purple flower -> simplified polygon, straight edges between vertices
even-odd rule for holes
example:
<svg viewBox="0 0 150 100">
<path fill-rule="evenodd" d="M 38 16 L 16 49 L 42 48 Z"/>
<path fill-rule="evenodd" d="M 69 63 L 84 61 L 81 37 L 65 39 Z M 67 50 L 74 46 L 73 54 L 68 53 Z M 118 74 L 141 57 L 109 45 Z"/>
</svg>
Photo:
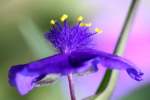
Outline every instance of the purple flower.
<svg viewBox="0 0 150 100">
<path fill-rule="evenodd" d="M 132 63 L 129 61 L 121 57 L 104 52 L 98 50 L 92 49 L 92 36 L 97 33 L 102 31 L 96 27 L 95 32 L 91 32 L 89 26 L 91 25 L 88 23 L 82 23 L 83 17 L 81 16 L 78 17 L 78 22 L 75 26 L 70 26 L 67 22 L 67 15 L 63 15 L 61 18 L 62 24 L 57 21 L 53 20 L 51 20 L 52 27 L 51 27 L 50 31 L 45 34 L 45 35 L 47 39 L 58 51 L 58 53 L 52 56 L 51 56 L 35 61 L 25 64 L 16 65 L 11 67 L 9 71 L 9 81 L 10 85 L 16 87 L 20 94 L 23 95 L 27 94 L 30 91 L 34 88 L 44 84 L 50 83 L 52 82 L 58 77 L 67 75 L 71 73 L 74 74 L 82 74 L 92 72 L 96 72 L 98 69 L 98 64 L 100 64 L 105 67 L 111 69 L 120 69 L 126 70 L 130 77 L 138 81 L 141 81 L 143 73 Z M 50 80 L 44 79 L 49 76 L 50 76 Z"/>
</svg>

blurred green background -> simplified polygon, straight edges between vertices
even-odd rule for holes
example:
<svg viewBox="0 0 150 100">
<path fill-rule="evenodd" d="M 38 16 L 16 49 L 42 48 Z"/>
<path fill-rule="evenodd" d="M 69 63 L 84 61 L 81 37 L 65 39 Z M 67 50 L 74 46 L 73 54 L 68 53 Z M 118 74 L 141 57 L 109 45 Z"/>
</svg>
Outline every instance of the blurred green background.
<svg viewBox="0 0 150 100">
<path fill-rule="evenodd" d="M 80 14 L 84 15 L 85 9 L 88 10 L 86 7 L 81 9 L 80 10 L 78 2 L 80 1 L 68 0 L 0 0 L 0 68 L 1 66 L 0 73 L 0 100 L 42 100 L 40 99 L 47 100 L 64 100 L 69 99 L 67 93 L 64 93 L 65 89 L 64 88 L 62 92 L 62 86 L 60 85 L 62 80 L 56 82 L 48 87 L 42 87 L 38 89 L 36 89 L 28 95 L 27 95 L 23 97 L 19 95 L 15 88 L 10 87 L 7 80 L 8 72 L 9 67 L 18 63 L 23 63 L 44 57 L 51 55 L 54 51 L 44 38 L 43 33 L 49 30 L 50 25 L 49 24 L 50 19 L 53 18 L 58 18 L 64 13 L 68 14 L 70 18 L 70 22 L 71 21 L 73 17 Z M 68 92 L 68 90 L 65 91 Z"/>
<path fill-rule="evenodd" d="M 24 63 L 44 57 L 51 55 L 56 51 L 46 42 L 46 41 L 43 36 L 43 33 L 49 30 L 49 22 L 51 18 L 58 18 L 63 14 L 65 13 L 69 15 L 70 22 L 74 22 L 76 16 L 81 15 L 86 16 L 87 19 L 95 18 L 96 14 L 102 10 L 100 9 L 95 9 L 98 8 L 93 5 L 97 2 L 94 3 L 89 0 L 82 0 L 84 1 L 78 0 L 0 0 L 0 100 L 69 100 L 69 93 L 67 87 L 65 88 L 66 83 L 63 81 L 66 81 L 64 77 L 63 79 L 57 81 L 56 83 L 51 85 L 47 87 L 43 87 L 36 89 L 35 89 L 27 95 L 25 96 L 20 96 L 17 91 L 13 88 L 9 86 L 7 79 L 8 70 L 11 65 L 14 65 L 20 63 Z M 148 85 L 144 86 L 143 84 L 143 88 L 137 89 L 128 95 L 123 97 L 123 100 L 149 100 L 146 98 L 150 97 L 148 93 L 150 93 L 149 88 L 150 90 L 150 86 Z"/>
</svg>

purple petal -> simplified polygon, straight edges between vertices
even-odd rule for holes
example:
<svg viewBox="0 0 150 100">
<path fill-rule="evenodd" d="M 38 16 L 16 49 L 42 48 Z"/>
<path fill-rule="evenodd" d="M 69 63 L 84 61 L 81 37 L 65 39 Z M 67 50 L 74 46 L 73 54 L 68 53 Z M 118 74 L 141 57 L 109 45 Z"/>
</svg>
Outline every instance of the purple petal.
<svg viewBox="0 0 150 100">
<path fill-rule="evenodd" d="M 49 57 L 36 61 L 26 64 L 18 65 L 11 67 L 9 71 L 9 83 L 13 86 L 15 86 L 21 95 L 24 95 L 33 89 L 36 83 L 37 82 L 43 78 L 44 76 L 48 74 L 59 73 L 63 75 L 68 73 L 70 72 L 70 68 L 68 67 L 67 58 L 66 56 L 60 55 L 54 55 L 56 56 Z"/>
<path fill-rule="evenodd" d="M 71 66 L 78 66 L 83 63 L 90 61 L 92 59 L 97 62 L 94 66 L 99 63 L 105 67 L 109 68 L 110 69 L 122 69 L 126 70 L 130 77 L 138 81 L 141 81 L 142 79 L 142 75 L 144 74 L 140 71 L 139 70 L 134 64 L 127 60 L 121 57 L 111 54 L 105 52 L 99 51 L 92 49 L 80 49 L 82 50 L 78 50 L 71 53 L 70 58 L 70 60 L 69 58 L 71 64 L 73 65 Z"/>
<path fill-rule="evenodd" d="M 76 67 L 71 65 L 69 61 L 69 54 L 59 54 L 52 56 L 39 60 L 26 64 L 18 65 L 11 67 L 11 69 L 9 71 L 9 83 L 13 86 L 15 86 L 22 96 L 23 95 L 24 95 L 30 91 L 39 84 L 44 83 L 44 85 L 47 81 L 38 82 L 41 80 L 47 75 L 53 74 L 56 75 L 66 75 L 70 73 L 82 73 L 87 71 L 90 69 L 92 69 L 93 72 L 94 71 L 97 69 L 93 67 L 93 69 L 90 67 L 92 66 L 87 66 L 91 64 L 90 63 L 86 63 Z M 92 63 L 92 60 L 91 61 Z"/>
<path fill-rule="evenodd" d="M 72 70 L 72 69 L 68 61 L 68 55 L 66 54 L 55 54 L 57 55 L 46 57 L 46 58 L 35 61 L 28 64 L 28 66 L 26 66 L 27 70 L 31 73 L 35 73 L 33 72 L 40 74 L 40 75 L 43 74 L 45 75 L 50 73 L 55 74 L 60 73 L 58 74 L 65 75 L 71 72 Z"/>
<path fill-rule="evenodd" d="M 38 80 L 39 75 L 33 73 L 29 73 L 26 69 L 27 64 L 23 64 L 25 65 L 18 65 L 11 67 L 11 69 L 9 71 L 9 83 L 13 86 L 15 86 L 21 95 L 24 95 L 33 89 L 34 85 L 33 82 Z"/>
<path fill-rule="evenodd" d="M 73 51 L 71 53 L 65 54 L 58 54 L 39 60 L 26 64 L 18 65 L 11 67 L 11 69 L 9 71 L 9 83 L 13 86 L 15 86 L 20 93 L 20 94 L 24 95 L 30 91 L 37 85 L 43 83 L 47 83 L 47 81 L 43 81 L 39 82 L 46 76 L 49 75 L 67 75 L 70 73 L 79 74 L 95 72 L 98 70 L 97 64 L 101 64 L 105 67 L 112 69 L 122 69 L 126 70 L 130 77 L 138 81 L 142 80 L 142 77 L 143 73 L 138 70 L 135 66 L 134 64 L 133 64 L 127 60 L 121 57 L 110 54 L 92 49 L 79 49 L 81 50 Z"/>
<path fill-rule="evenodd" d="M 12 66 L 9 71 L 8 76 L 10 85 L 12 86 L 16 86 L 16 82 L 15 80 L 16 76 L 16 72 L 17 73 L 23 70 L 24 66 L 25 65 L 15 65 L 17 66 Z"/>
<path fill-rule="evenodd" d="M 133 68 L 128 68 L 127 71 L 130 76 L 131 77 L 136 80 L 139 81 L 143 80 L 142 79 L 142 75 L 145 74 L 139 70 L 140 71 L 138 71 Z"/>
<path fill-rule="evenodd" d="M 25 95 L 26 94 L 34 88 L 34 86 L 33 82 L 36 78 L 38 76 L 34 75 L 36 76 L 28 76 L 24 75 L 21 73 L 17 73 L 16 76 L 16 80 L 15 78 L 16 82 L 17 90 L 19 91 L 21 95 Z"/>
</svg>

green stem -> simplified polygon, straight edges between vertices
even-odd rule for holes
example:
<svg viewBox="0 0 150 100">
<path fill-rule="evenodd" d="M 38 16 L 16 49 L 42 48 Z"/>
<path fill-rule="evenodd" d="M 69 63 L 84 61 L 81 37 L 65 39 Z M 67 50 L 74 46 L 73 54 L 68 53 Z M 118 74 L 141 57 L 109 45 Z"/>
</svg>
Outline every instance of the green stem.
<svg viewBox="0 0 150 100">
<path fill-rule="evenodd" d="M 122 55 L 124 51 L 126 43 L 127 43 L 128 35 L 131 28 L 134 16 L 137 9 L 137 6 L 139 2 L 139 0 L 132 0 L 132 2 L 129 9 L 125 20 L 119 37 L 113 53 L 113 54 L 118 55 Z M 115 84 L 116 84 L 119 73 L 118 71 L 110 70 L 112 69 L 107 69 L 105 73 L 104 77 L 97 90 L 96 93 L 97 96 L 95 100 L 108 100 L 112 94 L 113 89 L 115 88 Z"/>
</svg>

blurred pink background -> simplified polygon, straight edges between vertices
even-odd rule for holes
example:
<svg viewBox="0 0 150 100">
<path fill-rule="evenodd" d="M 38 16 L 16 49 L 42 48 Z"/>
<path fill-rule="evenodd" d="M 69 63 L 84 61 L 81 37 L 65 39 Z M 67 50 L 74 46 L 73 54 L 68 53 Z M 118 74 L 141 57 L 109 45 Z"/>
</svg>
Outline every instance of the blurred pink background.
<svg viewBox="0 0 150 100">
<path fill-rule="evenodd" d="M 138 87 L 143 86 L 143 84 L 149 84 L 150 80 L 149 72 L 150 62 L 150 52 L 149 54 L 150 48 L 150 16 L 149 12 L 150 8 L 150 1 L 146 0 L 141 0 L 134 21 L 133 26 L 130 31 L 129 36 L 128 42 L 125 50 L 124 57 L 132 61 L 133 62 L 144 72 L 143 81 L 139 82 L 137 82 L 129 77 L 125 71 L 120 71 L 120 76 L 114 92 L 112 98 L 112 100 L 117 100 L 122 96 L 127 94 L 134 89 Z M 110 2 L 105 0 L 100 0 L 99 3 L 95 0 L 97 2 L 91 1 L 89 0 L 88 2 L 90 6 L 88 7 L 95 9 L 95 8 L 99 10 L 94 11 L 92 11 L 98 15 L 93 16 L 91 17 L 95 17 L 94 21 L 93 19 L 94 27 L 98 27 L 102 28 L 104 32 L 96 38 L 98 49 L 101 50 L 106 51 L 111 53 L 114 47 L 122 25 L 126 15 L 129 5 L 131 2 L 131 0 L 114 0 Z M 78 94 L 82 97 L 84 97 L 92 94 L 95 90 L 99 82 L 104 71 L 102 70 L 105 68 L 101 68 L 99 73 L 96 73 L 87 77 L 86 79 L 84 78 L 76 79 L 77 91 L 83 91 L 79 93 Z M 81 83 L 82 80 L 82 85 Z"/>
</svg>

